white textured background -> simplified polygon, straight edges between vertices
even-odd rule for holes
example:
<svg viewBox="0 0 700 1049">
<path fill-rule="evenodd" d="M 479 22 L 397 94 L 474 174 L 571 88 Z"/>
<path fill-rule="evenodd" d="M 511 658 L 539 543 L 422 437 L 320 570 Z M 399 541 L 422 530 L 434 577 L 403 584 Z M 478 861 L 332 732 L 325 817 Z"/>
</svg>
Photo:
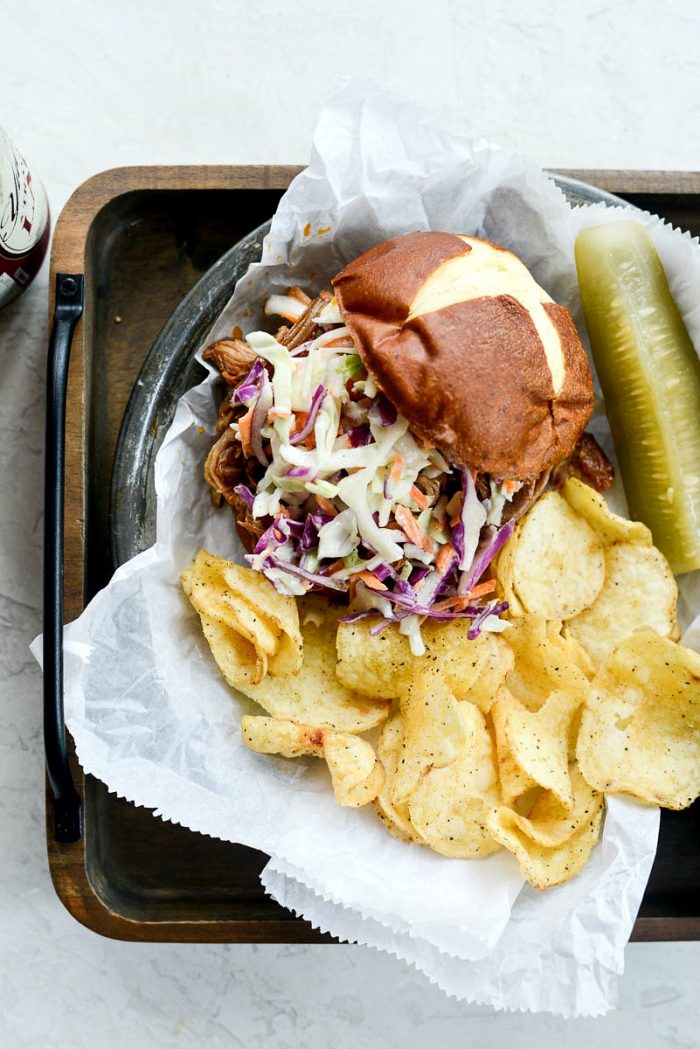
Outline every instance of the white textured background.
<svg viewBox="0 0 700 1049">
<path fill-rule="evenodd" d="M 45 181 L 55 215 L 74 187 L 99 170 L 126 163 L 305 162 L 320 101 L 343 73 L 362 72 L 423 103 L 456 127 L 527 152 L 549 167 L 700 168 L 700 7 L 689 0 L 581 0 L 575 5 L 557 0 L 214 0 L 0 0 L 0 119 Z M 631 945 L 619 1011 L 602 1020 L 564 1022 L 544 1017 L 501 1015 L 451 1002 L 416 974 L 385 956 L 356 947 L 131 945 L 103 940 L 74 923 L 54 897 L 45 861 L 39 679 L 26 645 L 40 627 L 43 361 L 46 341 L 46 273 L 0 319 L 0 1049 L 169 1049 L 173 1047 L 356 1047 L 539 1047 L 550 1042 L 567 1049 L 595 1046 L 700 1047 L 699 945 Z"/>
</svg>

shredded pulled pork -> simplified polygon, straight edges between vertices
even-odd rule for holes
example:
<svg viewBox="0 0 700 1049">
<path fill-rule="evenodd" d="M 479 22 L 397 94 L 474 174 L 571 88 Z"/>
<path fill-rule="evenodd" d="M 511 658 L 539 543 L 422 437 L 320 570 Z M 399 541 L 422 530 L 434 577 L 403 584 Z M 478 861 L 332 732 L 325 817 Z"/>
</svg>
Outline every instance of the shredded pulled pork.
<svg viewBox="0 0 700 1049">
<path fill-rule="evenodd" d="M 602 493 L 610 488 L 614 481 L 615 474 L 613 466 L 596 440 L 590 433 L 584 432 L 579 439 L 569 459 L 557 466 L 553 472 L 552 481 L 554 485 L 563 484 L 570 476 L 578 477 L 598 492 Z"/>
<path fill-rule="evenodd" d="M 247 343 L 238 338 L 218 340 L 207 347 L 203 354 L 203 359 L 215 365 L 228 385 L 220 406 L 216 430 L 220 436 L 209 451 L 204 468 L 204 477 L 211 490 L 212 503 L 219 507 L 224 499 L 232 508 L 237 530 L 247 550 L 252 550 L 263 531 L 262 525 L 254 519 L 246 503 L 233 489 L 240 484 L 254 485 L 257 479 L 254 462 L 249 461 L 244 454 L 241 444 L 230 427 L 231 423 L 246 411 L 243 407 L 232 403 L 232 393 L 249 372 L 256 358 L 255 354 Z"/>
<path fill-rule="evenodd" d="M 275 337 L 277 341 L 291 350 L 320 334 L 325 329 L 317 325 L 315 318 L 328 303 L 332 297 L 328 291 L 322 291 L 309 305 L 305 311 L 294 324 L 291 328 L 285 325 L 280 328 Z"/>
</svg>

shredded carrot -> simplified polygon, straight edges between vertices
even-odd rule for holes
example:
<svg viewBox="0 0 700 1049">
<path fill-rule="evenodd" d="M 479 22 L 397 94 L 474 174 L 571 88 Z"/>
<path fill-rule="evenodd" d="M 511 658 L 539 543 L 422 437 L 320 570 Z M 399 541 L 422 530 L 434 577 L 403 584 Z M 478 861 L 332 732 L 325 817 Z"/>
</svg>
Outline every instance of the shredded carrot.
<svg viewBox="0 0 700 1049">
<path fill-rule="evenodd" d="M 399 454 L 395 458 L 390 471 L 390 479 L 395 482 L 400 481 L 404 466 L 404 460 Z"/>
<path fill-rule="evenodd" d="M 521 486 L 521 482 L 517 480 L 505 479 L 502 485 L 503 490 L 506 495 L 512 495 L 516 493 Z"/>
<path fill-rule="evenodd" d="M 437 611 L 450 610 L 457 611 L 461 611 L 474 600 L 479 598 L 495 590 L 496 584 L 495 580 L 489 580 L 475 587 L 465 595 L 455 595 L 435 603 L 433 609 Z"/>
<path fill-rule="evenodd" d="M 465 595 L 455 595 L 437 602 L 432 606 L 433 610 L 438 611 L 450 610 L 455 611 L 461 611 L 469 604 L 472 599 L 470 593 Z"/>
<path fill-rule="evenodd" d="M 469 594 L 472 599 L 479 598 L 496 590 L 496 580 L 492 579 L 483 582 L 472 588 Z"/>
<path fill-rule="evenodd" d="M 339 559 L 331 564 L 326 570 L 327 573 L 331 575 L 335 574 L 337 572 L 345 569 L 345 564 L 343 560 Z"/>
<path fill-rule="evenodd" d="M 315 496 L 317 505 L 320 510 L 332 516 L 336 516 L 338 512 L 332 502 L 323 496 L 318 494 Z"/>
<path fill-rule="evenodd" d="M 345 348 L 354 347 L 354 342 L 351 336 L 341 336 L 326 343 L 324 343 L 324 348 Z"/>
<path fill-rule="evenodd" d="M 405 507 L 400 505 L 395 508 L 394 515 L 400 527 L 407 537 L 413 544 L 422 548 L 427 552 L 432 554 L 434 547 L 434 541 L 422 532 L 411 512 Z"/>
<path fill-rule="evenodd" d="M 454 547 L 451 542 L 447 542 L 440 547 L 436 560 L 436 568 L 443 576 L 448 569 L 455 553 Z"/>
<path fill-rule="evenodd" d="M 418 505 L 421 510 L 427 509 L 429 505 L 429 501 L 426 495 L 414 485 L 413 485 L 410 490 L 411 499 Z"/>
<path fill-rule="evenodd" d="M 293 436 L 297 433 L 302 430 L 306 423 L 308 417 L 308 413 L 300 410 L 295 413 L 295 423 L 290 435 Z"/>
<path fill-rule="evenodd" d="M 457 508 L 450 518 L 450 525 L 453 527 L 457 525 L 460 522 L 462 506 L 462 497 L 460 496 L 457 504 Z"/>
<path fill-rule="evenodd" d="M 243 450 L 245 456 L 248 457 L 252 454 L 251 445 L 251 430 L 254 408 L 252 407 L 238 420 L 239 433 Z"/>
<path fill-rule="evenodd" d="M 375 577 L 373 574 L 367 571 L 362 571 L 358 573 L 353 573 L 353 577 L 358 580 L 362 580 L 369 589 L 384 591 L 388 589 L 386 585 Z"/>
<path fill-rule="evenodd" d="M 355 600 L 357 587 L 357 579 L 355 574 L 350 574 L 348 581 L 348 589 L 349 599 L 351 603 Z"/>
</svg>

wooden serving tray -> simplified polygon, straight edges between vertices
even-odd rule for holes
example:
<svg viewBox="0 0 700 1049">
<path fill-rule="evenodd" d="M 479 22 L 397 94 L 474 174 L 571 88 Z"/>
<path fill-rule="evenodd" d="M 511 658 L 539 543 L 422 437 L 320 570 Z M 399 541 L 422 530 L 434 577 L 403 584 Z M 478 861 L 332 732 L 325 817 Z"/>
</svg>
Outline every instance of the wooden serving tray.
<svg viewBox="0 0 700 1049">
<path fill-rule="evenodd" d="M 270 217 L 297 167 L 131 167 L 105 172 L 84 183 L 69 200 L 56 225 L 51 260 L 51 288 L 57 272 L 86 274 L 86 307 L 73 341 L 67 409 L 65 516 L 65 619 L 73 619 L 111 576 L 109 498 L 112 459 L 124 409 L 141 364 L 164 322 L 193 284 L 234 242 Z M 104 935 L 129 940 L 251 942 L 327 942 L 331 940 L 265 897 L 257 877 L 267 858 L 259 852 L 203 836 L 165 822 L 109 793 L 104 784 L 83 773 L 73 758 L 74 775 L 84 803 L 85 831 L 81 841 L 63 846 L 53 841 L 53 820 L 47 819 L 49 865 L 56 891 L 71 914 L 88 927 Z M 683 813 L 663 813 L 658 853 L 632 938 L 639 940 L 700 939 L 700 811 L 697 805 Z M 597 171 L 561 172 L 617 194 L 695 233 L 700 233 L 700 173 Z"/>
</svg>

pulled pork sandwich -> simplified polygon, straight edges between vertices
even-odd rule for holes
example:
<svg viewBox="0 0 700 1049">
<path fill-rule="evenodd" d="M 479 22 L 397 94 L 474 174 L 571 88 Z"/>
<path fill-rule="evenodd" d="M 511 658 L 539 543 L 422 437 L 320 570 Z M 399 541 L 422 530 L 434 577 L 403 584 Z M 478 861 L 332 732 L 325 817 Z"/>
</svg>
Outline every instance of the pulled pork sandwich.
<svg viewBox="0 0 700 1049">
<path fill-rule="evenodd" d="M 517 257 L 489 241 L 446 233 L 417 232 L 381 243 L 345 267 L 332 281 L 334 294 L 325 291 L 312 301 L 298 287 L 269 298 L 265 312 L 289 321 L 274 336 L 260 331 L 211 344 L 204 354 L 228 383 L 217 428 L 219 436 L 206 461 L 205 474 L 216 503 L 229 502 L 250 563 L 284 593 L 301 595 L 313 589 L 349 595 L 349 620 L 377 615 L 373 633 L 396 621 L 417 655 L 423 652 L 419 626 L 424 619 L 469 619 L 468 636 L 502 628 L 506 602 L 498 602 L 488 568 L 520 517 L 552 480 L 575 471 L 600 491 L 612 482 L 612 469 L 591 436 L 582 433 L 594 406 L 592 380 L 586 357 L 568 310 L 552 301 Z"/>
</svg>

